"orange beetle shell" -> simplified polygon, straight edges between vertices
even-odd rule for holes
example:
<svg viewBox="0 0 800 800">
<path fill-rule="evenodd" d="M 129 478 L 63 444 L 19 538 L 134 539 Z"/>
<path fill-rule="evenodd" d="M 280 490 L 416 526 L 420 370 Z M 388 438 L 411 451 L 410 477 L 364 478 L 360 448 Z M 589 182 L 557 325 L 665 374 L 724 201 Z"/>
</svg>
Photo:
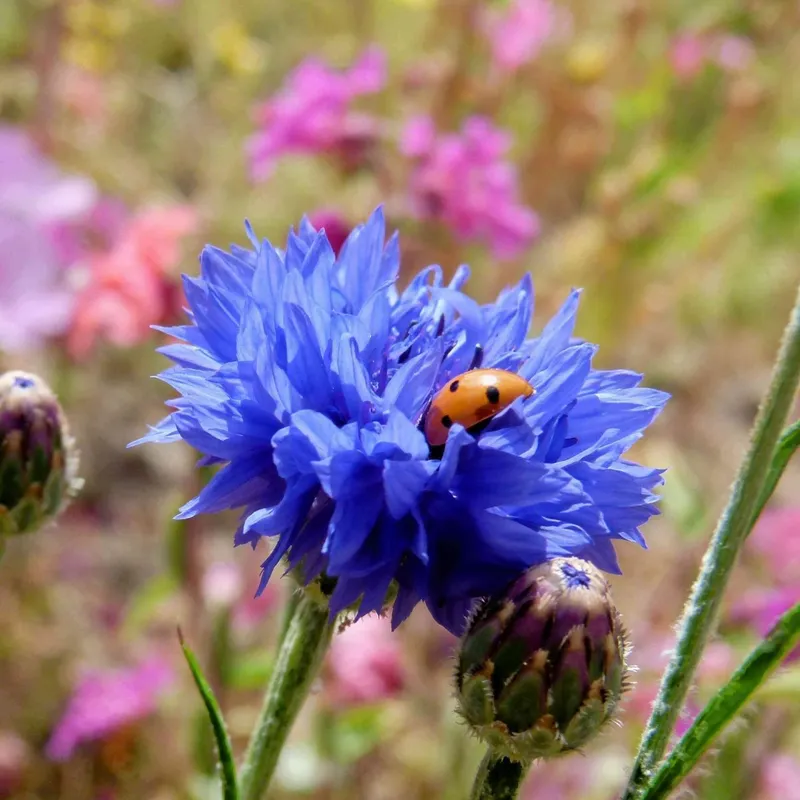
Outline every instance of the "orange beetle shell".
<svg viewBox="0 0 800 800">
<path fill-rule="evenodd" d="M 427 412 L 425 423 L 425 436 L 431 446 L 445 445 L 450 427 L 457 423 L 469 428 L 497 414 L 509 406 L 517 398 L 531 396 L 536 391 L 526 380 L 515 373 L 499 369 L 476 369 L 464 373 L 452 379 L 435 395 Z"/>
</svg>

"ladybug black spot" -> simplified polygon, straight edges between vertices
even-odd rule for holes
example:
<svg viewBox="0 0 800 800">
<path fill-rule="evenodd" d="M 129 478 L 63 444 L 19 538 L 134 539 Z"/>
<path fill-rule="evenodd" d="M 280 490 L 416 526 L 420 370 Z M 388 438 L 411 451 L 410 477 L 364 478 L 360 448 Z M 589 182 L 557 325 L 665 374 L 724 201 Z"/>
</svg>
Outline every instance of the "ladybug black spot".
<svg viewBox="0 0 800 800">
<path fill-rule="evenodd" d="M 449 388 L 450 392 L 455 392 L 458 390 L 459 386 L 459 380 L 455 380 L 450 384 Z"/>
<path fill-rule="evenodd" d="M 450 416 L 448 415 L 444 415 L 441 420 L 442 425 L 446 428 L 448 429 L 452 426 L 453 422 Z"/>
<path fill-rule="evenodd" d="M 499 389 L 495 386 L 491 386 L 486 389 L 486 396 L 489 402 L 494 405 L 498 404 L 500 400 L 500 394 Z"/>
</svg>

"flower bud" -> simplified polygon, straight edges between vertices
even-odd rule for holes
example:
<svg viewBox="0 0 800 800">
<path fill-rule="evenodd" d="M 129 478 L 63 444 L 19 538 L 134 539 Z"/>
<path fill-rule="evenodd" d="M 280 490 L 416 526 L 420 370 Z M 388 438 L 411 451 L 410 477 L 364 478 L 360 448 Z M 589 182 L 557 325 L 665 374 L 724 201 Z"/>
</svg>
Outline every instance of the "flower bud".
<svg viewBox="0 0 800 800">
<path fill-rule="evenodd" d="M 626 685 L 627 640 L 606 579 L 593 565 L 576 558 L 558 558 L 524 572 L 502 595 L 485 601 L 478 609 L 461 643 L 456 679 L 459 710 L 478 736 L 503 756 L 525 762 L 583 747 L 614 714 Z"/>
<path fill-rule="evenodd" d="M 34 375 L 19 371 L 11 371 L 0 375 L 0 536 L 34 531 L 56 516 L 66 503 L 67 499 L 81 487 L 77 477 L 77 457 L 64 414 L 55 396 L 45 382 Z"/>
</svg>

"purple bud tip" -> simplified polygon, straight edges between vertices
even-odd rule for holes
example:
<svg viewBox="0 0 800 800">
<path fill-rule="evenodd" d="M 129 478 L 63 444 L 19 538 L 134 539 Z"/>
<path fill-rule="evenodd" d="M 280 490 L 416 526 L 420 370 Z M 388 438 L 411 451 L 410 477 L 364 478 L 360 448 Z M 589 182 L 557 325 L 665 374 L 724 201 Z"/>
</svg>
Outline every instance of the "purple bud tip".
<svg viewBox="0 0 800 800">
<path fill-rule="evenodd" d="M 561 564 L 561 572 L 566 580 L 566 586 L 568 589 L 587 588 L 591 585 L 591 578 L 587 571 L 568 563 Z"/>
</svg>

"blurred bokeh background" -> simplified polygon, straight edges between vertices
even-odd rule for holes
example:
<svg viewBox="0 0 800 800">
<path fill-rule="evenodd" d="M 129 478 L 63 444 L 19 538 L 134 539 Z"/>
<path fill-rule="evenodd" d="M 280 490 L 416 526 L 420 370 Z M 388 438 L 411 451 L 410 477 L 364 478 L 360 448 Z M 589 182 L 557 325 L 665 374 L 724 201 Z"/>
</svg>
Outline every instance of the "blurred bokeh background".
<svg viewBox="0 0 800 800">
<path fill-rule="evenodd" d="M 610 800 L 620 790 L 671 645 L 674 625 L 741 453 L 800 274 L 800 4 L 783 0 L 353 0 L 346 2 L 278 0 L 0 0 L 0 368 L 39 371 L 59 393 L 80 445 L 85 491 L 56 526 L 37 536 L 12 540 L 0 564 L 0 797 L 22 800 L 202 800 L 219 797 L 210 732 L 174 635 L 179 622 L 218 690 L 237 747 L 244 747 L 269 672 L 288 582 L 252 601 L 263 553 L 232 549 L 232 517 L 169 522 L 179 504 L 198 489 L 193 455 L 186 447 L 124 449 L 160 416 L 169 389 L 148 378 L 166 365 L 154 351 L 166 338 L 149 327 L 181 318 L 180 272 L 195 273 L 201 244 L 246 243 L 243 219 L 278 244 L 304 213 L 339 239 L 379 203 L 400 233 L 405 276 L 436 262 L 449 277 L 461 263 L 471 264 L 471 292 L 484 301 L 531 270 L 536 286 L 538 327 L 576 285 L 585 288 L 577 333 L 602 345 L 595 364 L 633 369 L 675 397 L 635 455 L 645 464 L 669 467 L 661 517 L 648 525 L 649 554 L 621 543 L 624 576 L 612 580 L 640 668 L 621 721 L 581 754 L 533 770 L 525 800 Z M 380 619 L 367 619 L 338 638 L 281 763 L 275 798 L 399 800 L 464 798 L 482 750 L 455 717 L 449 682 L 454 641 L 419 611 L 393 636 Z M 800 469 L 791 466 L 739 565 L 718 634 L 704 658 L 683 725 L 780 611 L 800 599 Z M 800 666 L 787 665 L 689 782 L 697 798 L 788 800 L 800 797 Z"/>
</svg>

